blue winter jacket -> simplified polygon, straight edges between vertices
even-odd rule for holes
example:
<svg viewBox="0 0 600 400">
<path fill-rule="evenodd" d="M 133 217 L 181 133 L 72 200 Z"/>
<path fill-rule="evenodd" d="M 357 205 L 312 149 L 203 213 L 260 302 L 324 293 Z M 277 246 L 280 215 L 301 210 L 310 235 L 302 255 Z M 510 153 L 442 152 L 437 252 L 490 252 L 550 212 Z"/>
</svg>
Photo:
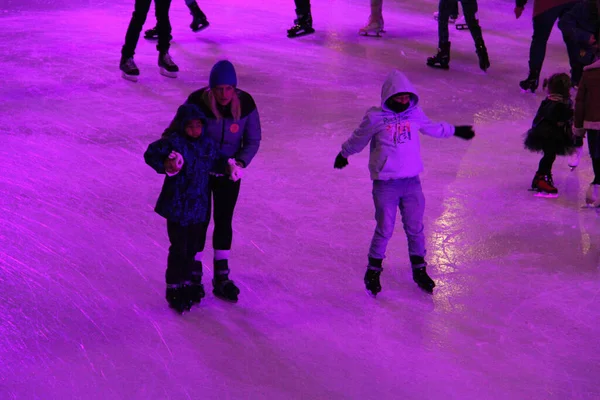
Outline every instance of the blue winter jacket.
<svg viewBox="0 0 600 400">
<path fill-rule="evenodd" d="M 145 162 L 160 174 L 166 174 L 164 163 L 172 150 L 182 155 L 184 162 L 182 169 L 175 176 L 166 176 L 164 183 L 155 208 L 157 213 L 171 222 L 177 223 L 183 226 L 206 222 L 209 220 L 210 197 L 209 180 L 209 173 L 214 167 L 219 156 L 216 144 L 208 137 L 203 134 L 198 138 L 192 138 L 181 132 L 177 132 L 168 137 L 162 138 L 150 144 L 144 155 Z"/>
<path fill-rule="evenodd" d="M 420 153 L 420 147 L 419 132 L 433 137 L 442 138 L 454 136 L 455 127 L 445 122 L 433 123 L 418 106 L 419 98 L 416 91 L 406 76 L 395 69 L 387 78 L 382 88 L 380 107 L 373 107 L 367 111 L 361 124 L 342 146 L 341 155 L 346 157 L 359 152 L 370 143 L 369 169 L 372 180 L 384 180 L 413 177 L 418 175 L 424 169 Z M 407 110 L 397 113 L 389 109 L 384 103 L 397 93 L 411 93 L 411 104 Z"/>
<path fill-rule="evenodd" d="M 209 88 L 205 87 L 194 92 L 186 99 L 186 104 L 194 104 L 205 114 L 208 119 L 203 133 L 212 139 L 216 144 L 225 162 L 219 162 L 214 169 L 216 173 L 226 174 L 226 160 L 230 158 L 237 159 L 245 168 L 249 165 L 259 149 L 262 134 L 259 116 L 256 105 L 251 95 L 244 91 L 235 89 L 240 100 L 241 110 L 241 116 L 239 121 L 234 120 L 228 107 L 220 109 L 224 115 L 219 121 L 203 100 L 203 94 Z M 175 118 L 163 136 L 169 135 L 169 131 L 178 126 L 178 122 Z"/>
</svg>

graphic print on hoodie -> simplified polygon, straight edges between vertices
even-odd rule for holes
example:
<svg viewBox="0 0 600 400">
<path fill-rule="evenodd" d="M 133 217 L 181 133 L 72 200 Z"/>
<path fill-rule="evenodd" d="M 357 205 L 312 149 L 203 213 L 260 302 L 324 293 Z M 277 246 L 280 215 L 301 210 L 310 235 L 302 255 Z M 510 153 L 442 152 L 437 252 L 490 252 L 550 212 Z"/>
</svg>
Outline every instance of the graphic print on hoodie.
<svg viewBox="0 0 600 400">
<path fill-rule="evenodd" d="M 366 113 L 360 125 L 342 146 L 342 155 L 346 158 L 363 150 L 370 141 L 369 171 L 372 180 L 386 180 L 413 177 L 419 175 L 423 168 L 420 152 L 420 140 L 417 131 L 433 137 L 442 138 L 454 136 L 454 127 L 446 122 L 434 123 L 429 119 L 418 105 L 419 97 L 415 89 L 405 75 L 399 71 L 395 70 L 388 75 L 383 85 L 381 95 L 381 107 L 371 107 Z M 396 113 L 386 106 L 386 101 L 399 93 L 409 93 L 411 98 L 409 107 L 404 111 Z"/>
</svg>

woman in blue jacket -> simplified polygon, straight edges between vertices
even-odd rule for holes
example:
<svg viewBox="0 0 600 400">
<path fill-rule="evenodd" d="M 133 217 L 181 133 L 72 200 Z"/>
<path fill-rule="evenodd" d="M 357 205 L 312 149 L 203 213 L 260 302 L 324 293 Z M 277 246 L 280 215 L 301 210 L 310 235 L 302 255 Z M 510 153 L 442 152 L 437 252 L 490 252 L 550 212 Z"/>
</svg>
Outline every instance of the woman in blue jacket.
<svg viewBox="0 0 600 400">
<path fill-rule="evenodd" d="M 222 158 L 211 173 L 209 185 L 213 201 L 212 211 L 214 223 L 213 241 L 214 261 L 213 293 L 219 298 L 234 302 L 238 300 L 239 289 L 229 278 L 229 267 L 228 262 L 232 241 L 232 219 L 239 193 L 242 174 L 257 153 L 261 139 L 261 127 L 256 105 L 251 95 L 237 88 L 237 75 L 234 67 L 229 61 L 223 60 L 216 63 L 211 70 L 208 86 L 193 92 L 188 98 L 185 104 L 194 104 L 207 115 L 205 134 L 215 142 Z M 200 283 L 202 275 L 202 253 L 197 253 L 192 282 Z M 163 135 L 168 137 L 178 124 L 177 116 Z"/>
</svg>

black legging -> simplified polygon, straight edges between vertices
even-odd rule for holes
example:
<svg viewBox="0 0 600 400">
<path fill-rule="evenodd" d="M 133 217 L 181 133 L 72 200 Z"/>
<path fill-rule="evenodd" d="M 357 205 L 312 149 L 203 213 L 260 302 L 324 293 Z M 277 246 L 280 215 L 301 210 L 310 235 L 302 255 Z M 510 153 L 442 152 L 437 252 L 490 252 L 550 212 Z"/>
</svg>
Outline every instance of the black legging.
<svg viewBox="0 0 600 400">
<path fill-rule="evenodd" d="M 127 31 L 125 39 L 125 43 L 122 49 L 122 57 L 126 59 L 134 56 L 140 34 L 148 14 L 152 0 L 135 0 L 135 6 Z M 155 11 L 157 22 L 156 28 L 158 33 L 158 39 L 157 50 L 162 53 L 166 52 L 170 49 L 171 31 L 171 27 L 169 17 L 169 11 L 171 0 L 155 0 Z"/>
<path fill-rule="evenodd" d="M 439 0 L 438 17 L 438 32 L 440 48 L 444 42 L 445 43 L 449 42 L 449 35 L 448 24 L 449 18 L 457 9 L 457 0 Z M 481 27 L 476 16 L 478 9 L 477 0 L 460 0 L 467 25 L 476 44 L 483 42 Z"/>
<path fill-rule="evenodd" d="M 556 158 L 556 153 L 548 150 L 543 152 L 545 153 L 539 163 L 539 167 L 537 172 L 538 174 L 547 175 L 551 175 L 552 167 L 554 162 Z"/>
<path fill-rule="evenodd" d="M 241 181 L 234 182 L 227 176 L 218 177 L 216 176 L 210 176 L 210 188 L 213 199 L 213 218 L 214 222 L 213 243 L 213 249 L 218 250 L 230 250 L 232 242 L 232 237 L 233 233 L 232 224 L 233 215 L 240 189 L 240 185 Z"/>
<path fill-rule="evenodd" d="M 296 14 L 299 16 L 304 16 L 310 13 L 311 9 L 310 0 L 294 0 L 295 2 L 296 10 Z"/>
<path fill-rule="evenodd" d="M 587 130 L 587 137 L 589 153 L 592 160 L 593 170 L 595 175 L 594 179 L 593 184 L 600 184 L 600 130 Z"/>
<path fill-rule="evenodd" d="M 167 221 L 167 229 L 170 245 L 168 254 L 166 274 L 165 275 L 167 284 L 179 284 L 185 281 L 190 281 L 192 278 L 192 272 L 195 255 L 204 249 L 204 247 L 208 222 L 183 226 L 179 224 Z"/>
</svg>

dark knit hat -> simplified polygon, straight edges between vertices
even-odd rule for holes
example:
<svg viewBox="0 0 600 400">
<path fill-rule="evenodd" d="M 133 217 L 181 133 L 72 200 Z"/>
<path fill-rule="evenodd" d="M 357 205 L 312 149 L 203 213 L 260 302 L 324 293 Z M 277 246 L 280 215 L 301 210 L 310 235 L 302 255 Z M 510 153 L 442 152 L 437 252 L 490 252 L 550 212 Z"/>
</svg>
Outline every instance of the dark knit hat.
<svg viewBox="0 0 600 400">
<path fill-rule="evenodd" d="M 192 104 L 184 104 L 179 107 L 177 113 L 177 119 L 180 125 L 180 129 L 183 131 L 188 123 L 193 120 L 201 120 L 202 124 L 205 125 L 207 120 L 206 116 L 196 105 Z"/>
<path fill-rule="evenodd" d="M 209 80 L 209 85 L 211 88 L 220 85 L 229 85 L 235 87 L 237 86 L 237 77 L 235 69 L 233 65 L 230 61 L 226 60 L 219 61 L 212 67 Z"/>
</svg>

